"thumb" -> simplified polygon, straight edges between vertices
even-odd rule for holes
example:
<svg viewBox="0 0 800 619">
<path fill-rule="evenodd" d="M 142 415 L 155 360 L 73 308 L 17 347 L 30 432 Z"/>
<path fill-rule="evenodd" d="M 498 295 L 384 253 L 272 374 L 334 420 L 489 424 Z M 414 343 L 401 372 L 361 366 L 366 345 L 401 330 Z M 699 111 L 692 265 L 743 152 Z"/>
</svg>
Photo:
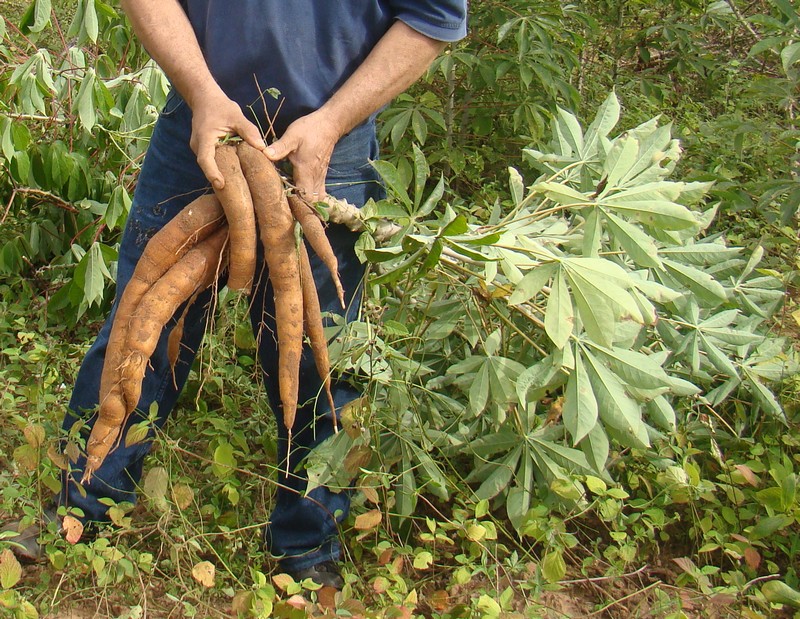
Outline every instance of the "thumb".
<svg viewBox="0 0 800 619">
<path fill-rule="evenodd" d="M 273 161 L 276 161 L 284 159 L 292 153 L 297 147 L 296 141 L 284 135 L 283 137 L 269 145 L 265 151 L 268 158 Z"/>
</svg>

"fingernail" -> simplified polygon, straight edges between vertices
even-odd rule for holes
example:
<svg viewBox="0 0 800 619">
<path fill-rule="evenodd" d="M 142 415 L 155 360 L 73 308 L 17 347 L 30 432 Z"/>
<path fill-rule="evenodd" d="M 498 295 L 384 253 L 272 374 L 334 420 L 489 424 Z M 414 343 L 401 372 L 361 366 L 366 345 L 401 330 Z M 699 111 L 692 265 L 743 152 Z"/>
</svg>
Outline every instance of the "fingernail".
<svg viewBox="0 0 800 619">
<path fill-rule="evenodd" d="M 271 147 L 267 147 L 266 152 L 269 157 L 274 157 L 276 154 L 276 152 L 274 148 L 270 146 Z"/>
</svg>

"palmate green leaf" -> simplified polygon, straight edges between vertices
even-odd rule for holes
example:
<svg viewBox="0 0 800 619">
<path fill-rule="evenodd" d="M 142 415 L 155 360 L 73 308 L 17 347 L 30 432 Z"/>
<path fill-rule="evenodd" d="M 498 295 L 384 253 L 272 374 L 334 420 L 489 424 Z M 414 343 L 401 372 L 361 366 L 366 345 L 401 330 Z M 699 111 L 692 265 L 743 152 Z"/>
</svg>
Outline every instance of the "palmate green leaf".
<svg viewBox="0 0 800 619">
<path fill-rule="evenodd" d="M 665 259 L 662 262 L 668 273 L 686 287 L 700 300 L 713 307 L 727 300 L 727 293 L 725 289 L 719 282 L 706 272 L 692 266 L 671 260 Z"/>
<path fill-rule="evenodd" d="M 557 267 L 556 263 L 546 263 L 531 270 L 517 283 L 515 288 L 508 300 L 509 305 L 518 305 L 528 301 L 537 295 L 547 283 L 556 271 Z"/>
<path fill-rule="evenodd" d="M 521 459 L 517 473 L 515 476 L 513 485 L 509 491 L 506 500 L 506 509 L 509 519 L 516 530 L 519 531 L 525 522 L 528 512 L 532 505 L 534 484 L 534 472 L 535 464 L 526 452 Z"/>
<path fill-rule="evenodd" d="M 582 159 L 585 161 L 594 158 L 597 152 L 600 140 L 606 138 L 619 120 L 620 112 L 620 105 L 616 94 L 612 91 L 598 109 L 595 118 L 587 130 L 585 135 L 583 148 L 581 152 Z"/>
<path fill-rule="evenodd" d="M 645 408 L 647 415 L 655 424 L 668 432 L 673 432 L 676 427 L 676 414 L 674 409 L 668 400 L 663 396 L 658 396 L 646 403 Z"/>
<path fill-rule="evenodd" d="M 556 347 L 562 349 L 573 332 L 575 319 L 572 301 L 563 272 L 560 268 L 556 273 L 546 307 L 544 324 L 546 333 Z"/>
<path fill-rule="evenodd" d="M 489 468 L 491 471 L 481 484 L 475 491 L 474 496 L 476 500 L 492 499 L 506 489 L 513 479 L 522 452 L 522 448 L 517 442 L 517 447 L 510 452 L 501 460 L 488 463 L 484 466 Z"/>
<path fill-rule="evenodd" d="M 646 234 L 643 230 L 608 211 L 603 210 L 605 220 L 611 235 L 635 262 L 642 267 L 661 268 L 661 262 L 658 249 L 653 238 Z"/>
<path fill-rule="evenodd" d="M 547 181 L 535 184 L 531 189 L 534 193 L 543 194 L 549 199 L 563 206 L 584 206 L 592 204 L 593 200 L 588 196 L 564 184 Z"/>
<path fill-rule="evenodd" d="M 646 427 L 642 420 L 641 413 L 641 408 L 638 402 L 626 394 L 622 381 L 611 371 L 604 366 L 597 358 L 588 351 L 584 351 L 588 376 L 598 403 L 600 417 L 605 424 L 618 431 L 624 440 L 625 446 L 632 447 L 649 447 L 649 439 Z"/>
<path fill-rule="evenodd" d="M 577 445 L 592 429 L 596 425 L 598 417 L 598 404 L 596 399 L 580 354 L 576 350 L 575 361 L 575 368 L 571 373 L 566 386 L 562 415 L 563 422 L 573 441 L 573 445 Z"/>
<path fill-rule="evenodd" d="M 620 181 L 631 169 L 637 161 L 639 150 L 638 141 L 631 137 L 627 137 L 614 142 L 611 149 L 606 158 L 604 165 L 604 172 L 608 189 L 611 190 L 620 186 Z"/>
<path fill-rule="evenodd" d="M 586 458 L 589 464 L 597 475 L 604 479 L 609 479 L 610 477 L 607 471 L 606 465 L 610 451 L 610 445 L 608 437 L 603 427 L 602 422 L 598 419 L 596 424 L 580 443 L 580 447 Z"/>
</svg>

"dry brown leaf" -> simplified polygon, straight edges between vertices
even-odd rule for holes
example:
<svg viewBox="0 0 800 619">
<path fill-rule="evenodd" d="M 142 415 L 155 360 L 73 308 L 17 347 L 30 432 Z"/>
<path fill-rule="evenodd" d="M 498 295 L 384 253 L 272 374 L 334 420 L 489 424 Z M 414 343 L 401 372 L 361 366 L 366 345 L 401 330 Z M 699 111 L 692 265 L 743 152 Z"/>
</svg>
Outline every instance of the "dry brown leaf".
<svg viewBox="0 0 800 619">
<path fill-rule="evenodd" d="M 284 573 L 273 575 L 272 579 L 276 587 L 277 587 L 281 590 L 285 591 L 288 587 L 294 583 L 294 579 L 289 575 Z"/>
<path fill-rule="evenodd" d="M 369 530 L 378 527 L 382 520 L 382 513 L 378 510 L 371 510 L 356 517 L 354 524 L 354 528 L 358 530 Z"/>
<path fill-rule="evenodd" d="M 84 526 L 82 522 L 76 518 L 70 515 L 68 515 L 63 518 L 62 525 L 65 539 L 71 544 L 76 544 L 80 539 L 84 530 Z"/>
<path fill-rule="evenodd" d="M 759 552 L 751 546 L 745 549 L 744 553 L 744 557 L 747 564 L 751 569 L 756 570 L 759 568 L 761 561 L 761 556 Z"/>
<path fill-rule="evenodd" d="M 192 570 L 192 575 L 195 580 L 206 588 L 212 588 L 215 583 L 215 566 L 208 561 L 202 561 L 195 565 Z"/>
</svg>

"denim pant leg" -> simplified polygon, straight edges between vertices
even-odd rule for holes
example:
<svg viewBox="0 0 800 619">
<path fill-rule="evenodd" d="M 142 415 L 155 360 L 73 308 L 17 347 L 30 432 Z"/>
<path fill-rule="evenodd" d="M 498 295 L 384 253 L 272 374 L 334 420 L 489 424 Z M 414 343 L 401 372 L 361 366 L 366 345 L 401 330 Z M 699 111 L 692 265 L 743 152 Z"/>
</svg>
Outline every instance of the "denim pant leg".
<svg viewBox="0 0 800 619">
<path fill-rule="evenodd" d="M 191 116 L 188 106 L 176 95 L 171 95 L 156 124 L 137 184 L 131 209 L 120 245 L 117 282 L 117 298 L 109 316 L 81 365 L 63 426 L 66 432 L 79 420 L 87 422 L 86 432 L 91 427 L 98 404 L 100 379 L 111 327 L 122 291 L 129 280 L 148 240 L 190 201 L 208 190 L 208 182 L 197 165 L 195 156 L 188 146 L 191 127 Z M 86 459 L 82 456 L 63 476 L 59 504 L 81 508 L 87 521 L 105 521 L 108 507 L 97 500 L 109 497 L 117 502 L 135 500 L 135 488 L 141 477 L 143 460 L 152 445 L 152 429 L 149 439 L 127 447 L 124 442 L 125 433 L 131 425 L 147 418 L 147 412 L 154 401 L 158 404 L 158 428 L 164 423 L 175 403 L 191 367 L 195 353 L 202 340 L 210 294 L 205 294 L 193 305 L 186 320 L 180 358 L 176 366 L 174 380 L 166 352 L 166 333 L 162 335 L 145 376 L 138 408 L 130 417 L 122 432 L 120 444 L 112 450 L 87 485 L 79 484 Z"/>
<path fill-rule="evenodd" d="M 251 316 L 259 344 L 259 354 L 271 403 L 277 419 L 280 470 L 276 504 L 265 532 L 265 540 L 271 553 L 279 558 L 284 569 L 300 570 L 325 560 L 339 558 L 341 550 L 337 525 L 348 515 L 350 499 L 348 490 L 319 487 L 304 497 L 307 480 L 300 463 L 310 450 L 333 434 L 333 423 L 327 400 L 321 390 L 321 383 L 309 346 L 304 347 L 300 368 L 299 407 L 294 425 L 289 465 L 290 475 L 286 476 L 287 433 L 283 425 L 277 385 L 277 357 L 275 345 L 274 306 L 271 286 L 259 286 Z M 384 193 L 377 174 L 369 162 L 377 158 L 378 151 L 374 125 L 369 123 L 356 129 L 338 144 L 331 161 L 326 181 L 327 192 L 360 207 L 370 199 L 381 199 Z M 328 236 L 338 260 L 340 278 L 344 287 L 346 304 L 345 320 L 350 321 L 357 316 L 361 299 L 365 267 L 356 257 L 354 248 L 358 235 L 342 225 L 330 225 L 327 229 Z M 343 314 L 334 285 L 327 269 L 313 251 L 308 250 L 322 311 Z M 361 394 L 343 379 L 333 380 L 332 391 L 337 410 Z"/>
</svg>

